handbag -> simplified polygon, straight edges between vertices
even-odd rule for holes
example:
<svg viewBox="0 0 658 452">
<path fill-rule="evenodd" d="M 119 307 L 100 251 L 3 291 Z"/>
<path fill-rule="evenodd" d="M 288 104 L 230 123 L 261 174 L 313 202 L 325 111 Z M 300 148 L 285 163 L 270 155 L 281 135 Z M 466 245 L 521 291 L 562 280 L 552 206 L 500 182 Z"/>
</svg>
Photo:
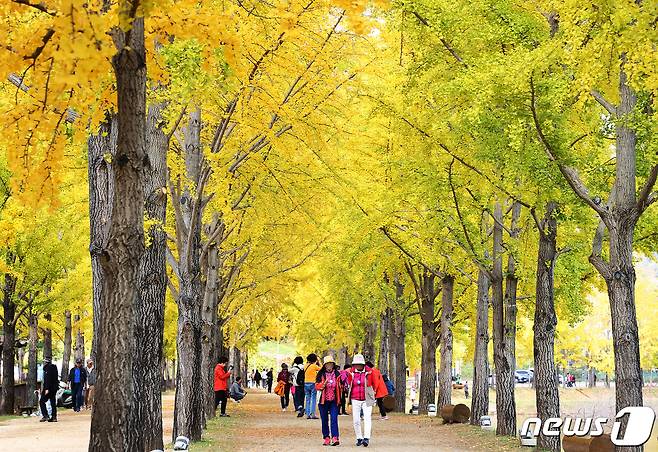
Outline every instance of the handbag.
<svg viewBox="0 0 658 452">
<path fill-rule="evenodd" d="M 376 403 L 375 392 L 373 387 L 371 386 L 366 386 L 365 391 L 366 398 L 365 402 L 366 406 L 371 407 L 375 405 Z"/>
<path fill-rule="evenodd" d="M 283 381 L 279 381 L 276 386 L 273 392 L 281 397 L 284 397 L 285 393 L 285 384 Z"/>
</svg>

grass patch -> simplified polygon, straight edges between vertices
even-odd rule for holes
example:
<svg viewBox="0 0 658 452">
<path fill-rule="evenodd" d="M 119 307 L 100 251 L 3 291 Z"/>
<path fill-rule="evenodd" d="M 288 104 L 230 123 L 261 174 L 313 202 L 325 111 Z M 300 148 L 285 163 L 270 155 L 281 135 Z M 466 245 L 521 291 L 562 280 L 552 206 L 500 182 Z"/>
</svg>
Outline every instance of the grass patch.
<svg viewBox="0 0 658 452">
<path fill-rule="evenodd" d="M 234 450 L 234 440 L 235 428 L 239 417 L 241 417 L 239 413 L 232 414 L 231 417 L 225 418 L 217 417 L 208 422 L 207 427 L 203 434 L 202 440 L 191 445 L 190 450 L 193 451 L 230 451 Z"/>
<path fill-rule="evenodd" d="M 11 420 L 16 419 L 22 418 L 22 416 L 14 415 L 0 415 L 0 424 Z"/>
</svg>

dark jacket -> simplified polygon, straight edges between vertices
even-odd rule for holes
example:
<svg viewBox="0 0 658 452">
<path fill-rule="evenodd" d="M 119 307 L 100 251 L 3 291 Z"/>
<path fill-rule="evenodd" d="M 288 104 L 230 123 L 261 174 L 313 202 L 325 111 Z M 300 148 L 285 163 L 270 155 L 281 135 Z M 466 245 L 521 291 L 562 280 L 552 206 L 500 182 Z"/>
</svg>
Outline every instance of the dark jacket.
<svg viewBox="0 0 658 452">
<path fill-rule="evenodd" d="M 80 384 L 85 385 L 87 381 L 87 373 L 85 368 L 83 367 L 79 367 L 80 373 Z M 76 366 L 75 366 L 69 370 L 68 382 L 72 385 L 74 382 L 75 372 Z"/>
<path fill-rule="evenodd" d="M 57 366 L 51 363 L 49 364 L 45 364 L 43 368 L 43 382 L 42 389 L 44 390 L 57 391 L 59 388 L 59 378 Z"/>
</svg>

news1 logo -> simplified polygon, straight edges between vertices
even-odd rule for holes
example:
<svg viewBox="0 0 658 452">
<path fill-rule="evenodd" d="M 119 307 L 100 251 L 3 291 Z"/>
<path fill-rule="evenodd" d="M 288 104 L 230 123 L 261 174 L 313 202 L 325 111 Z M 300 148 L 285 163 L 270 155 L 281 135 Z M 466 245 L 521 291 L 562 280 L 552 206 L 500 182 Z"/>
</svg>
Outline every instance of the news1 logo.
<svg viewBox="0 0 658 452">
<path fill-rule="evenodd" d="M 616 415 L 611 434 L 611 442 L 617 446 L 640 446 L 647 442 L 651 436 L 656 415 L 652 408 L 643 406 L 622 408 Z M 600 417 L 596 418 L 548 418 L 543 424 L 539 418 L 533 417 L 525 420 L 520 433 L 521 437 L 538 436 L 541 431 L 546 436 L 558 436 L 562 434 L 566 436 L 600 436 L 604 433 L 603 426 L 608 422 L 607 418 Z M 625 432 L 621 433 L 622 420 L 624 416 L 628 416 Z"/>
</svg>

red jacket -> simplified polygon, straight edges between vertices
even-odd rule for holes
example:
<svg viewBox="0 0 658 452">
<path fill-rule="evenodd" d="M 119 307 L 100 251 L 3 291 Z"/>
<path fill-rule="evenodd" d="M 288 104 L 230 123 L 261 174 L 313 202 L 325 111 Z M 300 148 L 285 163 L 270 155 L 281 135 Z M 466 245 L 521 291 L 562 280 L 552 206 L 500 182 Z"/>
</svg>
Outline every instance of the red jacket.
<svg viewBox="0 0 658 452">
<path fill-rule="evenodd" d="M 373 369 L 369 367 L 365 366 L 366 384 L 367 387 L 372 387 L 376 395 L 376 380 L 373 373 Z M 351 399 L 352 389 L 353 389 L 352 382 L 354 378 L 354 374 L 355 370 L 354 367 L 349 367 L 351 368 L 346 369 L 349 383 L 350 386 L 348 394 L 348 399 Z"/>
<path fill-rule="evenodd" d="M 388 390 L 382 376 L 381 372 L 376 368 L 372 368 L 373 382 L 373 387 L 375 391 L 375 398 L 382 398 L 388 395 Z"/>
<path fill-rule="evenodd" d="M 226 371 L 223 364 L 217 364 L 214 370 L 214 391 L 227 390 L 227 382 L 231 375 L 231 372 Z"/>
</svg>

